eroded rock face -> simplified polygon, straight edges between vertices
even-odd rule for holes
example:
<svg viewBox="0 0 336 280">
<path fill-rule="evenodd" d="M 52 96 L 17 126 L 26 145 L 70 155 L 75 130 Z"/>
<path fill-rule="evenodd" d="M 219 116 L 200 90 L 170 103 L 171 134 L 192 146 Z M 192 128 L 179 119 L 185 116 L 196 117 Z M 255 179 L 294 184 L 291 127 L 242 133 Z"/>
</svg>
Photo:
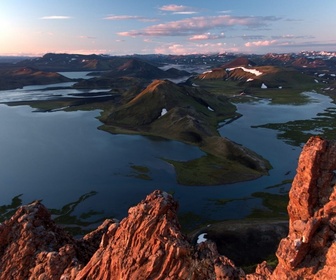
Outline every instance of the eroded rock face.
<svg viewBox="0 0 336 280">
<path fill-rule="evenodd" d="M 56 225 L 51 219 L 49 212 L 41 203 L 37 202 L 19 208 L 12 218 L 0 225 L 0 280 L 15 279 L 19 280 L 24 279 L 107 279 L 111 280 L 130 279 L 234 279 L 244 275 L 243 271 L 235 267 L 233 263 L 228 258 L 219 255 L 215 244 L 209 241 L 193 246 L 181 233 L 179 224 L 177 220 L 177 204 L 169 194 L 159 191 L 155 191 L 135 207 L 130 208 L 128 217 L 123 220 L 120 225 L 111 220 L 107 220 L 96 230 L 80 240 L 76 240 Z"/>
<path fill-rule="evenodd" d="M 290 219 L 289 226 L 289 233 L 287 237 L 281 240 L 276 254 L 278 258 L 279 263 L 272 274 L 269 270 L 263 271 L 262 269 L 253 275 L 257 278 L 250 277 L 249 279 L 334 279 L 336 274 L 336 187 L 335 183 L 336 157 L 336 141 L 327 141 L 317 137 L 311 137 L 305 146 L 300 156 L 296 175 L 289 194 L 290 200 L 288 207 L 288 211 Z"/>
<path fill-rule="evenodd" d="M 103 237 L 101 246 L 84 269 L 80 271 L 76 279 L 144 279 L 235 279 L 242 273 L 230 260 L 218 254 L 215 244 L 211 242 L 202 243 L 194 247 L 189 242 L 181 233 L 176 214 L 177 204 L 169 194 L 159 191 L 155 191 L 135 207 L 130 208 L 128 215 L 120 224 L 118 228 L 112 227 Z"/>
<path fill-rule="evenodd" d="M 89 235 L 80 240 L 76 240 L 55 224 L 51 219 L 49 211 L 39 202 L 37 201 L 29 205 L 20 207 L 10 220 L 6 221 L 0 225 L 0 279 L 3 280 L 13 279 L 17 280 L 28 279 L 73 279 L 78 272 L 89 260 L 97 249 L 99 245 L 96 240 L 100 240 L 103 233 L 113 221 L 108 220 L 100 227 Z"/>
</svg>

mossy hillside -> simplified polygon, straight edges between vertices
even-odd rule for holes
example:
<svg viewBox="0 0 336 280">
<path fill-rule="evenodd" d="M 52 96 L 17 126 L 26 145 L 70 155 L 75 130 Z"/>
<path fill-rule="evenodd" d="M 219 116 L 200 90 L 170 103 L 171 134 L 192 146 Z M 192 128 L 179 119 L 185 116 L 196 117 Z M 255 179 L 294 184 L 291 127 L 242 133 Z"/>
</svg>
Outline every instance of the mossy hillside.
<svg viewBox="0 0 336 280">
<path fill-rule="evenodd" d="M 201 79 L 195 78 L 190 80 L 190 83 L 193 83 L 215 94 L 226 96 L 230 98 L 235 97 L 235 101 L 237 100 L 244 101 L 248 95 L 261 98 L 267 98 L 274 104 L 304 104 L 308 100 L 303 96 L 301 94 L 302 92 L 320 89 L 321 85 L 316 83 L 316 78 L 291 68 L 283 68 L 271 66 L 252 67 L 263 74 L 259 76 L 254 75 L 239 68 L 232 71 L 231 77 L 224 79 Z M 265 84 L 267 88 L 261 88 L 262 84 Z M 247 82 L 248 79 L 254 79 L 251 81 Z M 250 101 L 248 98 L 246 101 Z"/>
<path fill-rule="evenodd" d="M 211 122 L 214 117 L 217 124 L 218 119 L 224 119 L 235 113 L 235 106 L 231 104 L 224 97 L 218 97 L 198 88 L 184 87 L 180 86 L 168 81 L 156 80 L 127 103 L 112 111 L 109 116 L 101 120 L 108 124 L 117 124 L 129 126 L 151 124 L 159 119 L 163 109 L 166 109 L 168 113 L 172 108 L 178 108 L 187 110 L 191 108 L 200 115 L 203 119 L 206 118 Z"/>
<path fill-rule="evenodd" d="M 180 141 L 200 147 L 204 151 L 213 157 L 206 157 L 190 163 L 186 162 L 174 163 L 178 175 L 178 179 L 181 183 L 202 185 L 207 181 L 206 185 L 232 182 L 233 178 L 230 174 L 236 174 L 236 181 L 256 178 L 266 173 L 270 166 L 264 159 L 247 149 L 243 149 L 240 145 L 233 143 L 227 139 L 221 138 L 217 130 L 218 122 L 235 115 L 235 107 L 223 96 L 218 96 L 196 87 L 179 86 L 171 82 L 158 80 L 154 82 L 130 101 L 112 110 L 110 114 L 105 114 L 101 119 L 105 124 L 102 129 L 115 133 L 132 133 L 157 136 Z M 191 174 L 186 171 L 191 168 L 190 164 L 198 169 L 203 176 L 198 176 L 196 180 L 189 178 Z M 229 171 L 224 173 L 231 178 L 226 180 L 220 173 L 224 171 L 217 168 L 218 164 Z M 210 177 L 205 174 L 210 172 L 209 167 L 218 175 Z M 216 165 L 211 163 L 216 158 Z M 244 174 L 244 176 L 237 175 Z"/>
<path fill-rule="evenodd" d="M 200 185 L 206 186 L 213 185 L 233 183 L 239 181 L 245 181 L 254 179 L 261 176 L 262 173 L 254 169 L 248 167 L 243 164 L 240 164 L 233 160 L 225 159 L 208 154 L 200 158 L 184 162 L 171 160 L 165 160 L 172 164 L 175 168 L 178 183 L 191 186 Z"/>
</svg>

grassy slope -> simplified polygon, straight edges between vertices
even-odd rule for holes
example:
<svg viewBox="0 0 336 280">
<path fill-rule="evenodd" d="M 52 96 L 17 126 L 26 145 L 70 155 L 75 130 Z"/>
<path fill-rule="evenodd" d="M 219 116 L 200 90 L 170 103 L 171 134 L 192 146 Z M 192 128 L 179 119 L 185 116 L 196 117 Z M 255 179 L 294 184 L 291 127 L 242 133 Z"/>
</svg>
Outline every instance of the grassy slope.
<svg viewBox="0 0 336 280">
<path fill-rule="evenodd" d="M 171 82 L 158 80 L 154 82 L 129 102 L 104 114 L 101 120 L 107 124 L 101 128 L 114 133 L 133 133 L 147 135 L 153 135 L 180 141 L 198 146 L 208 154 L 201 158 L 187 162 L 168 161 L 176 167 L 179 182 L 188 185 L 209 185 L 220 184 L 256 178 L 266 173 L 270 166 L 264 160 L 254 153 L 219 136 L 217 129 L 218 122 L 235 115 L 235 107 L 222 96 L 209 93 L 199 88 L 177 86 Z M 161 117 L 162 109 L 168 110 L 166 114 Z"/>
<path fill-rule="evenodd" d="M 195 79 L 192 82 L 215 94 L 224 95 L 231 98 L 231 97 L 239 95 L 242 93 L 248 94 L 257 97 L 271 99 L 274 104 L 300 104 L 306 102 L 306 99 L 300 94 L 304 91 L 310 91 L 314 89 L 318 89 L 321 86 L 315 82 L 314 78 L 290 68 L 282 68 L 271 66 L 263 66 L 259 67 L 253 67 L 250 69 L 255 69 L 263 73 L 262 75 L 258 76 L 252 75 L 239 69 L 235 70 L 236 72 L 231 74 L 230 78 L 226 79 Z M 261 86 L 264 83 L 268 88 L 263 90 Z M 246 82 L 248 78 L 253 78 L 254 81 Z"/>
</svg>

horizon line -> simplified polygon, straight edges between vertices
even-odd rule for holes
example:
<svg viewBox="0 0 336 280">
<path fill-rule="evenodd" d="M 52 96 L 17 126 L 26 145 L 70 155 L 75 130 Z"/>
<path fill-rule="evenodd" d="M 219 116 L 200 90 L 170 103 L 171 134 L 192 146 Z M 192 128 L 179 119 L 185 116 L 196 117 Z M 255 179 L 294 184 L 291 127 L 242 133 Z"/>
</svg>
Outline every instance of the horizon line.
<svg viewBox="0 0 336 280">
<path fill-rule="evenodd" d="M 92 55 L 107 56 L 136 56 L 134 55 L 143 56 L 149 55 L 168 56 L 182 56 L 201 55 L 205 55 L 228 54 L 234 54 L 251 55 L 255 55 L 278 54 L 297 54 L 306 52 L 327 53 L 336 53 L 336 50 L 333 51 L 329 50 L 330 51 L 324 50 L 301 50 L 301 51 L 294 52 L 296 51 L 288 52 L 266 52 L 261 54 L 249 52 L 236 52 L 232 51 L 224 52 L 194 53 L 187 54 L 179 54 L 151 53 L 146 53 L 120 54 L 97 53 L 79 53 L 73 52 L 75 53 L 67 52 L 51 52 L 31 54 L 0 54 L 0 57 L 32 57 L 30 58 L 42 57 L 48 54 L 52 54 L 61 55 L 61 54 L 76 55 L 88 56 Z"/>
</svg>

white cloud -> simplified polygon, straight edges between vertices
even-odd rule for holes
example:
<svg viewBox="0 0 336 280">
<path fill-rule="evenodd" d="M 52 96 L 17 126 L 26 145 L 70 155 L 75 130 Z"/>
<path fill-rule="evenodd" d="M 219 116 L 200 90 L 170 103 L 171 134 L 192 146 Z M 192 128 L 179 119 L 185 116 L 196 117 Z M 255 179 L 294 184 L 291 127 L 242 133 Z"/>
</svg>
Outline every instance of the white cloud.
<svg viewBox="0 0 336 280">
<path fill-rule="evenodd" d="M 78 37 L 81 39 L 90 39 L 91 40 L 92 39 L 96 39 L 96 37 L 90 36 L 82 35 Z"/>
<path fill-rule="evenodd" d="M 267 25 L 269 21 L 274 21 L 279 20 L 279 18 L 271 17 L 254 17 L 250 16 L 242 17 L 235 17 L 228 15 L 219 15 L 221 16 L 198 17 L 194 17 L 181 20 L 164 23 L 150 26 L 144 29 L 140 30 L 135 30 L 117 33 L 122 36 L 175 36 L 196 35 L 214 28 L 220 28 L 238 26 L 243 26 L 251 28 L 255 28 Z"/>
<path fill-rule="evenodd" d="M 273 45 L 277 43 L 277 41 L 275 40 L 265 40 L 263 41 L 259 41 L 249 42 L 245 43 L 245 46 L 248 47 L 260 47 Z"/>
<path fill-rule="evenodd" d="M 233 12 L 230 10 L 221 10 L 223 11 L 218 11 L 218 13 L 225 14 L 229 14 Z"/>
<path fill-rule="evenodd" d="M 67 16 L 59 16 L 56 15 L 52 16 L 45 16 L 40 18 L 40 19 L 45 20 L 62 20 L 71 19 L 71 17 Z"/>
<path fill-rule="evenodd" d="M 167 12 L 170 12 L 174 14 L 193 14 L 198 13 L 198 10 L 195 8 L 187 6 L 181 5 L 169 4 L 171 5 L 165 5 L 159 8 L 159 10 Z"/>
<path fill-rule="evenodd" d="M 141 16 L 123 15 L 111 15 L 104 18 L 102 19 L 107 20 L 112 20 L 116 21 L 123 20 L 137 20 L 147 22 L 153 22 L 158 20 L 155 18 L 150 18 Z"/>
<path fill-rule="evenodd" d="M 209 33 L 205 33 L 207 34 L 200 34 L 194 35 L 188 39 L 192 41 L 207 40 L 213 40 L 218 39 L 225 38 L 225 37 L 224 33 L 221 33 L 217 35 Z"/>
<path fill-rule="evenodd" d="M 188 43 L 184 44 L 176 43 L 171 43 L 169 44 L 160 44 L 154 51 L 155 53 L 166 54 L 187 55 L 187 54 L 212 53 L 236 52 L 239 52 L 238 48 L 233 47 L 229 47 L 224 43 L 206 43 L 202 44 Z"/>
</svg>

